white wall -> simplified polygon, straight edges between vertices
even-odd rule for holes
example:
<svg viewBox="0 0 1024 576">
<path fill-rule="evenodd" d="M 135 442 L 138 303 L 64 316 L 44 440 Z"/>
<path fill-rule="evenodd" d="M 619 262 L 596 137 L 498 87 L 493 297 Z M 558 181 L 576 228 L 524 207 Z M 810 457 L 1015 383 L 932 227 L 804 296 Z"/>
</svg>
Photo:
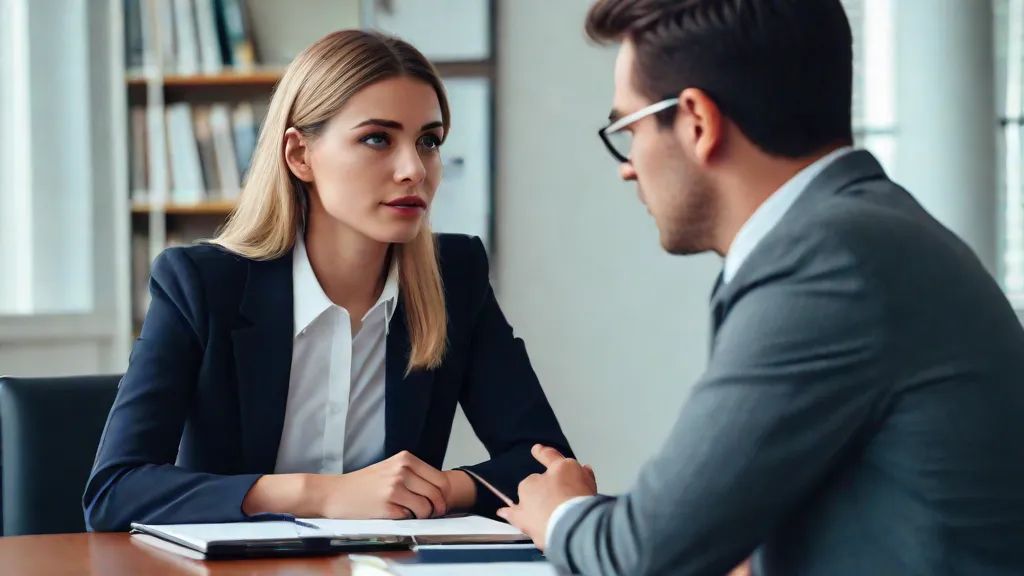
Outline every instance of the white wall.
<svg viewBox="0 0 1024 576">
<path fill-rule="evenodd" d="M 499 300 L 518 334 L 525 339 L 536 370 L 577 456 L 595 466 L 601 491 L 614 493 L 628 489 L 640 465 L 655 451 L 666 435 L 689 388 L 705 367 L 710 323 L 707 300 L 721 261 L 715 256 L 672 258 L 661 251 L 653 221 L 639 202 L 633 186 L 617 181 L 617 167 L 596 136 L 611 106 L 614 48 L 600 48 L 587 44 L 582 29 L 589 0 L 499 2 L 498 169 L 496 251 L 492 265 Z M 448 465 L 474 462 L 485 453 L 462 420 L 453 434 Z"/>
</svg>

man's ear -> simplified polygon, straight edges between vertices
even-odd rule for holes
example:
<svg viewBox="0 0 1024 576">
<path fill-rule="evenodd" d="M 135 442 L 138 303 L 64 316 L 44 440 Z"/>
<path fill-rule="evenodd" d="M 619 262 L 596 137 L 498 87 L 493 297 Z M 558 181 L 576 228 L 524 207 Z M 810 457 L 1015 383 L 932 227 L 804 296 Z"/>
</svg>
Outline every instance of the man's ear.
<svg viewBox="0 0 1024 576">
<path fill-rule="evenodd" d="M 677 138 L 683 147 L 691 151 L 695 159 L 702 164 L 706 164 L 721 145 L 724 135 L 724 119 L 718 106 L 705 91 L 695 88 L 688 88 L 679 93 L 679 102 L 674 127 Z"/>
<path fill-rule="evenodd" d="M 286 130 L 284 137 L 284 158 L 292 174 L 300 180 L 309 183 L 313 182 L 313 173 L 309 158 L 310 150 L 307 139 L 295 128 L 291 127 Z"/>
</svg>

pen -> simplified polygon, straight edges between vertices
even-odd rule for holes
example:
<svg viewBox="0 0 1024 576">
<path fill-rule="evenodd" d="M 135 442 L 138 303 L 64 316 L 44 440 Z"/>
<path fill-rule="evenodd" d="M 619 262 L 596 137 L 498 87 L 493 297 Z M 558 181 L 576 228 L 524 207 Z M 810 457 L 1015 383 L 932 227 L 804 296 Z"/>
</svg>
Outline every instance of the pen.
<svg viewBox="0 0 1024 576">
<path fill-rule="evenodd" d="M 247 518 L 248 521 L 262 522 L 263 521 L 283 521 L 293 523 L 299 526 L 314 529 L 319 529 L 319 527 L 311 523 L 301 520 L 290 514 L 282 513 L 262 513 L 258 514 L 252 515 Z"/>
<path fill-rule="evenodd" d="M 466 469 L 460 469 L 478 481 L 502 501 L 505 505 L 510 507 L 516 504 L 507 496 L 487 481 L 473 471 Z"/>
</svg>

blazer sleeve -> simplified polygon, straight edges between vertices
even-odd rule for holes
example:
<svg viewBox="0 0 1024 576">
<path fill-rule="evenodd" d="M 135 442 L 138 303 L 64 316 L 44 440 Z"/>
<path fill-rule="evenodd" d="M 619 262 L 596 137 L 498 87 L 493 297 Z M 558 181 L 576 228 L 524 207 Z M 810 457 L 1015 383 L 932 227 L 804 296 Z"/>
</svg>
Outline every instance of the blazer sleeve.
<svg viewBox="0 0 1024 576">
<path fill-rule="evenodd" d="M 718 332 L 708 370 L 695 385 L 664 445 L 641 470 L 634 488 L 618 498 L 596 498 L 570 509 L 552 528 L 547 555 L 557 565 L 585 574 L 724 574 L 742 561 L 813 492 L 824 477 L 867 437 L 887 394 L 879 365 L 884 342 L 882 303 L 856 265 L 854 256 L 835 249 L 822 256 L 823 264 L 783 278 L 781 273 L 754 284 L 734 302 Z"/>
<path fill-rule="evenodd" d="M 228 476 L 194 472 L 175 466 L 179 443 L 195 389 L 205 347 L 207 312 L 197 268 L 184 249 L 169 249 L 155 260 L 150 284 L 151 302 L 140 337 L 135 343 L 127 371 L 122 380 L 99 444 L 94 465 L 83 496 L 86 525 L 90 531 L 125 531 L 134 522 L 162 524 L 239 521 L 244 519 L 240 504 L 260 474 Z"/>
<path fill-rule="evenodd" d="M 470 248 L 472 267 L 471 277 L 478 285 L 473 314 L 473 325 L 466 381 L 463 385 L 460 402 L 470 424 L 490 455 L 490 460 L 466 468 L 478 474 L 511 498 L 515 498 L 521 481 L 530 474 L 542 472 L 543 468 L 531 455 L 531 447 L 538 442 L 553 447 L 570 457 L 572 452 L 530 363 L 523 341 L 515 336 L 497 302 L 489 281 L 487 255 L 479 238 L 472 238 Z M 478 485 L 474 513 L 493 517 L 496 510 L 505 505 L 484 487 Z"/>
</svg>

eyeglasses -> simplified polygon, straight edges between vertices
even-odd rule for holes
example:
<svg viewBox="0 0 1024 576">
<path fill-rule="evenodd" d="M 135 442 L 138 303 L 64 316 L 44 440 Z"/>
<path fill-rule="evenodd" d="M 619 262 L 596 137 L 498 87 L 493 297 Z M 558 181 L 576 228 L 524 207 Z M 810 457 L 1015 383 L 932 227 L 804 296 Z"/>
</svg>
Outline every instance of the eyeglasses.
<svg viewBox="0 0 1024 576">
<path fill-rule="evenodd" d="M 679 98 L 669 98 L 650 105 L 616 120 L 598 131 L 600 137 L 610 152 L 619 162 L 624 163 L 630 162 L 629 156 L 632 144 L 632 133 L 624 129 L 645 117 L 662 111 L 679 104 Z"/>
</svg>

